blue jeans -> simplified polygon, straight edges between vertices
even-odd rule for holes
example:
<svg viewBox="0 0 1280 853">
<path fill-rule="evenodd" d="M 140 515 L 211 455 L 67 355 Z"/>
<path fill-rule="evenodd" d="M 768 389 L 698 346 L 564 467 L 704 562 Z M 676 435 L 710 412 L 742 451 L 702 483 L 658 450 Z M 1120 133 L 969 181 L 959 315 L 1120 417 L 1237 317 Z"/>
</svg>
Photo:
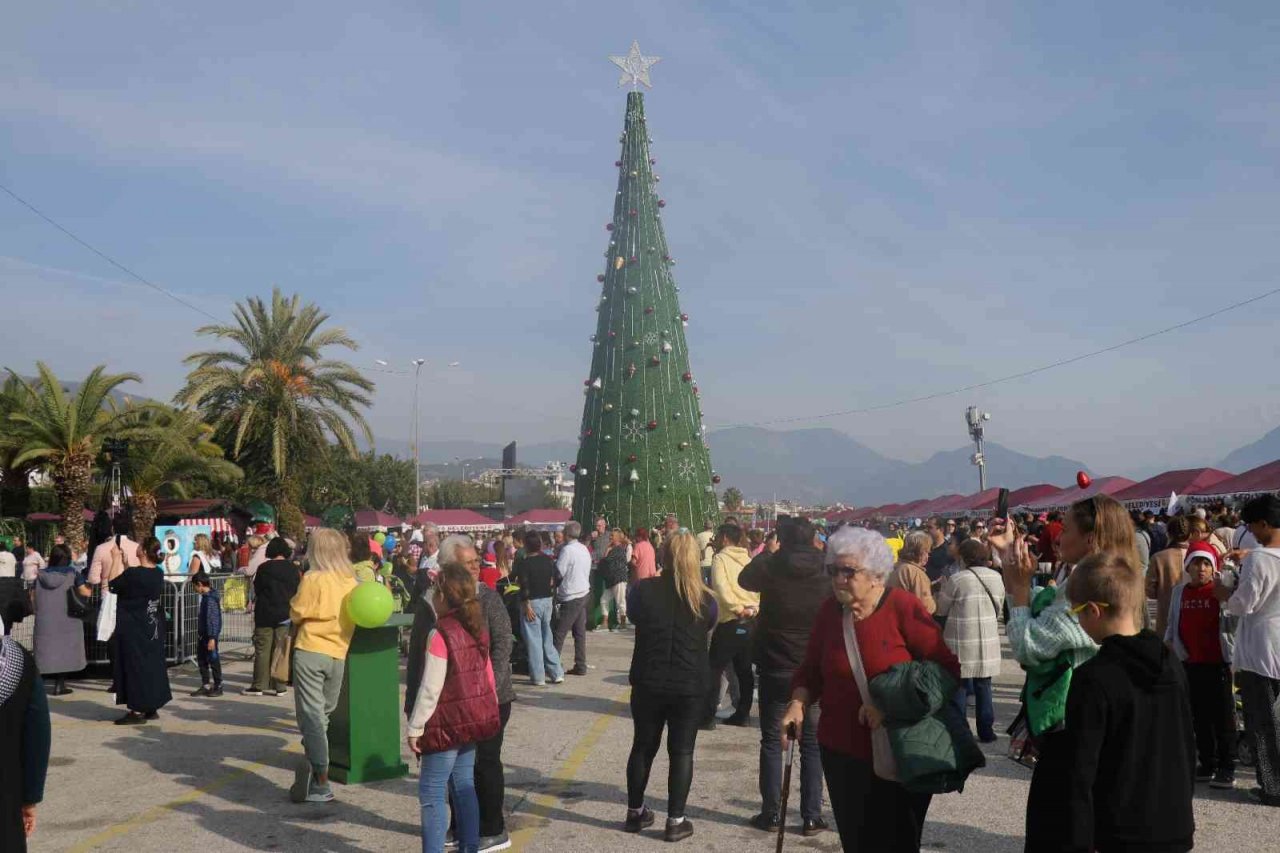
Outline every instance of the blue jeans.
<svg viewBox="0 0 1280 853">
<path fill-rule="evenodd" d="M 974 696 L 978 735 L 980 740 L 994 740 L 994 713 L 992 689 L 992 678 L 984 678 L 969 678 L 961 679 L 961 685 L 953 696 L 953 704 L 963 719 L 967 720 L 968 696 Z"/>
<path fill-rule="evenodd" d="M 564 677 L 564 670 L 553 640 L 552 623 L 553 599 L 548 597 L 528 600 L 535 617 L 530 623 L 521 612 L 520 619 L 521 629 L 527 652 L 530 677 L 535 684 L 543 684 L 546 676 L 550 676 L 554 681 Z"/>
<path fill-rule="evenodd" d="M 470 744 L 453 749 L 431 753 L 423 753 L 421 757 L 419 785 L 419 798 L 421 813 L 422 853 L 443 853 L 450 820 L 449 799 L 453 801 L 455 810 L 456 832 L 460 853 L 476 853 L 479 842 L 479 809 L 474 785 L 475 745 Z"/>
<path fill-rule="evenodd" d="M 781 747 L 781 720 L 790 697 L 790 673 L 761 674 L 759 702 L 760 734 L 759 786 L 763 814 L 775 814 L 779 811 L 784 758 Z M 821 817 L 823 800 L 823 773 L 817 736 L 817 728 L 820 711 L 816 705 L 807 709 L 797 750 L 800 767 L 800 811 L 802 819 L 811 820 Z"/>
</svg>

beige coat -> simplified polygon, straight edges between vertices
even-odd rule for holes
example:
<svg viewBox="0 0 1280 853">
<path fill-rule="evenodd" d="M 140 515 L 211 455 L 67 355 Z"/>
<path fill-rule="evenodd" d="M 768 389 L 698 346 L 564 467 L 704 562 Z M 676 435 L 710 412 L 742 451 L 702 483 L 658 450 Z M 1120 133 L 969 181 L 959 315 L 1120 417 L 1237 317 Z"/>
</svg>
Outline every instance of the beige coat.
<svg viewBox="0 0 1280 853">
<path fill-rule="evenodd" d="M 721 624 L 732 621 L 737 617 L 737 613 L 747 607 L 760 608 L 760 594 L 746 591 L 738 584 L 738 577 L 750 559 L 747 549 L 736 546 L 729 546 L 714 554 L 711 564 L 711 587 L 719 609 L 718 620 Z"/>
<path fill-rule="evenodd" d="M 1163 637 L 1167 626 L 1169 605 L 1173 588 L 1185 580 L 1184 561 L 1187 549 L 1186 543 L 1160 551 L 1152 556 L 1146 580 L 1146 597 L 1157 601 L 1156 624 L 1155 630 L 1159 636 Z"/>
<path fill-rule="evenodd" d="M 885 587 L 895 587 L 903 589 L 915 595 L 921 602 L 928 613 L 932 614 L 936 613 L 936 603 L 932 593 L 931 583 L 924 569 L 917 564 L 907 561 L 899 561 L 886 579 Z"/>
</svg>

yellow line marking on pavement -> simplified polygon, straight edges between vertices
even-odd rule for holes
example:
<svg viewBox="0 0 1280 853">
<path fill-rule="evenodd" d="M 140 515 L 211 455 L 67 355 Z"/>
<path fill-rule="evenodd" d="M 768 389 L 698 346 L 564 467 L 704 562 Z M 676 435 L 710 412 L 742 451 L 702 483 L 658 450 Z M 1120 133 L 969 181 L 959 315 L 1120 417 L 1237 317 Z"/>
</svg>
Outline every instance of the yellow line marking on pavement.
<svg viewBox="0 0 1280 853">
<path fill-rule="evenodd" d="M 68 848 L 68 853 L 86 853 L 107 842 L 125 835 L 143 826 L 157 821 L 167 816 L 171 812 L 198 799 L 205 794 L 213 792 L 240 778 L 272 765 L 266 762 L 249 762 L 206 784 L 196 788 L 169 802 L 152 807 L 126 820 L 108 827 L 101 832 Z M 296 744 L 285 749 L 285 752 L 301 753 L 301 746 Z"/>
<path fill-rule="evenodd" d="M 528 792 L 528 800 L 534 804 L 524 815 L 531 821 L 511 833 L 512 850 L 518 853 L 529 843 L 542 827 L 535 822 L 539 818 L 544 818 L 562 802 L 555 793 L 574 780 L 577 772 L 610 725 L 620 718 L 602 713 L 590 726 L 559 767 L 550 777 L 551 784 L 546 792 Z M 618 701 L 629 703 L 630 687 L 620 697 Z"/>
</svg>

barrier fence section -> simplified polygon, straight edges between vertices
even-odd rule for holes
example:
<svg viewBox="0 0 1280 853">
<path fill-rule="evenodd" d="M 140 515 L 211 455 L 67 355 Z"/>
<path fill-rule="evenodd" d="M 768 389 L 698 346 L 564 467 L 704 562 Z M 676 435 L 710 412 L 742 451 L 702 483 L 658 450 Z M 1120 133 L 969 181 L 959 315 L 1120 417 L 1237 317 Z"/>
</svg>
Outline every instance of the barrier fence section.
<svg viewBox="0 0 1280 853">
<path fill-rule="evenodd" d="M 172 666 L 195 660 L 198 632 L 200 596 L 191 586 L 187 575 L 166 575 L 161 601 L 166 623 L 165 640 L 165 659 Z M 219 641 L 220 654 L 249 659 L 253 656 L 252 636 L 254 628 L 251 579 L 241 575 L 210 575 L 213 589 L 222 601 L 222 626 Z M 87 664 L 92 665 L 105 665 L 110 663 L 108 643 L 97 641 L 97 622 L 95 618 L 84 623 L 84 637 Z M 34 650 L 34 615 L 10 627 L 12 636 L 29 650 Z M 100 605 L 100 588 L 94 587 L 91 595 L 95 613 Z"/>
</svg>

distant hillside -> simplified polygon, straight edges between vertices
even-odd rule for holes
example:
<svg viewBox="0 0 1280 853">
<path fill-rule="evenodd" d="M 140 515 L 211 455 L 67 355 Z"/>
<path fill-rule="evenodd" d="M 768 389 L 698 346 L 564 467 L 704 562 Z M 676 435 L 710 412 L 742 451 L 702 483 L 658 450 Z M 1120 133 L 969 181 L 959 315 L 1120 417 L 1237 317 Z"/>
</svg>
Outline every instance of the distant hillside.
<svg viewBox="0 0 1280 853">
<path fill-rule="evenodd" d="M 906 501 L 949 493 L 970 493 L 977 490 L 977 472 L 969 462 L 971 451 L 968 447 L 935 454 L 924 462 L 914 464 L 886 457 L 836 429 L 820 428 L 780 431 L 740 426 L 708 434 L 713 465 L 726 487 L 735 486 L 750 500 L 770 500 L 776 496 L 806 503 L 844 502 L 859 505 Z M 1014 488 L 1045 482 L 1066 485 L 1074 481 L 1076 471 L 1088 468 L 1084 463 L 1056 456 L 1039 459 L 996 444 L 986 445 L 989 483 Z M 424 442 L 420 451 L 429 476 L 453 478 L 495 466 L 501 457 L 501 445 L 462 440 Z M 517 446 L 517 458 L 522 465 L 539 466 L 549 461 L 573 462 L 576 458 L 577 442 L 554 442 Z M 408 457 L 408 443 L 378 439 L 378 450 Z"/>
<path fill-rule="evenodd" d="M 1236 473 L 1240 473 L 1270 462 L 1280 458 L 1280 427 L 1278 427 L 1255 442 L 1240 448 L 1227 455 L 1217 467 Z"/>
</svg>

